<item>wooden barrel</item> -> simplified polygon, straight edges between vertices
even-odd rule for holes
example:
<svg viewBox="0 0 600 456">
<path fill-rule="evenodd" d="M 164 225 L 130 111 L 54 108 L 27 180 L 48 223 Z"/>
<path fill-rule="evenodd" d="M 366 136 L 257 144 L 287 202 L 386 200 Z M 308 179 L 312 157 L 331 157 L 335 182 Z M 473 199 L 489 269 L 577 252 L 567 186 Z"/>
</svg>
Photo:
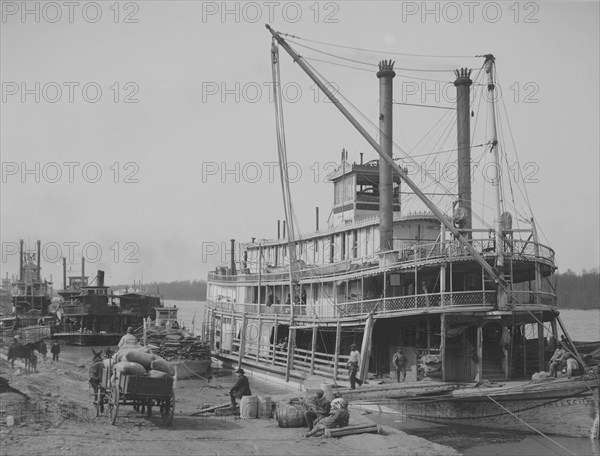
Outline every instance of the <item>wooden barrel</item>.
<svg viewBox="0 0 600 456">
<path fill-rule="evenodd" d="M 289 428 L 306 427 L 306 420 L 304 415 L 306 408 L 303 404 L 299 404 L 283 402 L 277 403 L 276 413 L 276 417 L 279 427 L 284 428 Z"/>
<path fill-rule="evenodd" d="M 258 404 L 258 418 L 269 419 L 272 415 L 272 401 L 270 396 L 257 396 Z"/>
<path fill-rule="evenodd" d="M 258 415 L 258 402 L 256 396 L 242 396 L 240 403 L 240 418 L 252 419 L 256 419 Z"/>
</svg>

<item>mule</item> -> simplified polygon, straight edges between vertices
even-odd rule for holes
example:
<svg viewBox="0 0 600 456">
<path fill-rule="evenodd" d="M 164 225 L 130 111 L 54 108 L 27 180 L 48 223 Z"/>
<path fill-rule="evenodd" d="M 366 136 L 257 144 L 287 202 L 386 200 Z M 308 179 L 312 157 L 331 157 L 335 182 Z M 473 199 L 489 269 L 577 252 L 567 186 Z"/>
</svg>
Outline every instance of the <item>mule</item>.
<svg viewBox="0 0 600 456">
<path fill-rule="evenodd" d="M 40 346 L 39 342 L 35 342 L 24 344 L 16 340 L 9 348 L 8 353 L 8 359 L 11 364 L 11 367 L 14 368 L 14 362 L 17 358 L 23 360 L 25 366 L 25 370 L 28 374 L 33 369 L 37 374 L 37 356 L 34 352 L 36 350 L 40 351 Z"/>
<path fill-rule="evenodd" d="M 102 380 L 103 371 L 104 367 L 102 355 L 102 351 L 97 352 L 92 348 L 92 364 L 88 371 L 89 381 L 89 386 L 93 389 L 94 405 L 98 406 L 98 410 L 101 414 L 104 410 L 104 398 L 102 392 L 99 396 L 98 392 L 101 388 L 100 384 Z"/>
</svg>

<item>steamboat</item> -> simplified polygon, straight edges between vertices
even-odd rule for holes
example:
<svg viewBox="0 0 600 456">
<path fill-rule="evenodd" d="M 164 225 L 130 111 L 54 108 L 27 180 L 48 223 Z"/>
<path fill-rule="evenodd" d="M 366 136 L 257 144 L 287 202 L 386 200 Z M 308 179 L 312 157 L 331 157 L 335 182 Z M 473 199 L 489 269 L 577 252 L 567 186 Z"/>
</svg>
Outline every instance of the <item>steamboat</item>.
<svg viewBox="0 0 600 456">
<path fill-rule="evenodd" d="M 504 144 L 496 134 L 495 56 L 486 54 L 476 82 L 487 98 L 489 127 L 483 146 L 496 171 L 491 183 L 493 214 L 476 213 L 475 207 L 486 207 L 472 197 L 471 69 L 456 69 L 456 185 L 449 189 L 438 183 L 444 194 L 423 192 L 412 180 L 406 169 L 412 158 L 407 154 L 394 158 L 395 143 L 392 136 L 394 63 L 379 61 L 379 141 L 375 140 L 282 35 L 267 26 L 272 36 L 272 58 L 280 171 L 287 169 L 280 86 L 279 50 L 283 48 L 351 123 L 378 154 L 379 160 L 352 162 L 344 149 L 337 169 L 329 176 L 333 187 L 333 206 L 328 227 L 314 232 L 297 237 L 293 223 L 288 181 L 281 171 L 285 217 L 283 237 L 242 243 L 238 257 L 233 239 L 230 264 L 209 273 L 203 335 L 219 358 L 301 385 L 316 376 L 340 388 L 350 400 L 394 403 L 408 419 L 448 423 L 457 423 L 533 432 L 597 437 L 599 420 L 598 377 L 584 362 L 560 318 L 553 277 L 557 268 L 554 249 L 541 242 L 533 215 L 523 216 L 503 193 Z M 405 384 L 366 385 L 355 390 L 346 389 L 348 377 L 346 366 L 351 343 L 360 347 L 359 380 L 390 377 L 394 375 L 393 354 L 401 347 L 408 360 Z M 532 374 L 548 370 L 548 363 L 561 338 L 580 366 L 577 376 L 531 382 Z M 406 192 L 419 199 L 425 210 L 410 213 L 403 208 Z M 431 200 L 450 201 L 440 207 Z"/>
<path fill-rule="evenodd" d="M 163 306 L 161 298 L 158 294 L 152 294 L 134 291 L 116 295 L 104 282 L 105 271 L 99 270 L 91 282 L 85 274 L 85 259 L 82 257 L 81 274 L 69 276 L 67 281 L 66 259 L 63 259 L 63 290 L 58 292 L 62 299 L 57 315 L 60 322 L 58 329 L 52 337 L 64 340 L 69 344 L 89 346 L 112 345 L 116 344 L 129 326 L 136 328 L 142 327 L 144 318 L 154 314 L 155 308 Z"/>
<path fill-rule="evenodd" d="M 50 336 L 51 328 L 49 324 L 49 312 L 52 299 L 52 280 L 42 279 L 41 270 L 41 240 L 36 241 L 36 249 L 27 249 L 24 239 L 19 241 L 19 273 L 17 277 L 3 279 L 3 290 L 6 297 L 9 293 L 12 307 L 10 314 L 0 319 L 0 337 L 5 342 L 11 342 L 14 336 L 19 336 L 23 342 L 34 342 Z"/>
</svg>

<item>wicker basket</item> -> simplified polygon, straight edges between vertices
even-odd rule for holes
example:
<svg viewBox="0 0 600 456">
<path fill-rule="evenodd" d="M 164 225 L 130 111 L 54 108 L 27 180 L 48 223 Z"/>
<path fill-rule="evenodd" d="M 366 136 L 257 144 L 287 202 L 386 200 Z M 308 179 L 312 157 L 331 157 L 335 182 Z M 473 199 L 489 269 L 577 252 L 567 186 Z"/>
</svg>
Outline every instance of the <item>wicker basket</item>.
<svg viewBox="0 0 600 456">
<path fill-rule="evenodd" d="M 279 427 L 284 428 L 291 428 L 306 427 L 306 420 L 304 415 L 306 408 L 304 404 L 287 402 L 278 402 L 276 410 L 276 417 Z"/>
</svg>

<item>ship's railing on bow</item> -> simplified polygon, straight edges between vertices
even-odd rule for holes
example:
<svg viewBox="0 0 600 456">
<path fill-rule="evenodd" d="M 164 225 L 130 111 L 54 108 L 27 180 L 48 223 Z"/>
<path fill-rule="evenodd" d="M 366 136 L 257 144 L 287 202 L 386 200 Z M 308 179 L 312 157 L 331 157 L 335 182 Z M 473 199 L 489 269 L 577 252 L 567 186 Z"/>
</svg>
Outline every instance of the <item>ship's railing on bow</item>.
<svg viewBox="0 0 600 456">
<path fill-rule="evenodd" d="M 455 260 L 463 261 L 473 257 L 464 245 L 455 240 L 448 240 L 444 242 L 422 243 L 400 241 L 401 248 L 386 253 L 387 263 L 384 269 L 379 264 L 379 255 L 375 254 L 364 257 L 331 263 L 307 266 L 293 273 L 295 279 L 301 282 L 316 279 L 322 280 L 355 274 L 375 273 L 388 269 L 413 267 L 424 263 L 449 262 Z M 555 254 L 551 248 L 541 244 L 519 239 L 513 239 L 506 237 L 504 241 L 504 255 L 505 261 L 523 261 L 530 262 L 537 261 L 553 267 Z M 253 283 L 259 281 L 259 273 L 253 273 L 231 275 L 212 272 L 208 274 L 209 281 L 225 283 Z M 474 239 L 470 242 L 475 251 L 486 257 L 494 257 L 496 253 L 495 239 Z M 261 283 L 285 282 L 289 281 L 289 272 L 279 270 L 275 272 L 262 272 L 260 276 Z M 396 255 L 397 261 L 389 261 L 390 256 Z"/>
</svg>

